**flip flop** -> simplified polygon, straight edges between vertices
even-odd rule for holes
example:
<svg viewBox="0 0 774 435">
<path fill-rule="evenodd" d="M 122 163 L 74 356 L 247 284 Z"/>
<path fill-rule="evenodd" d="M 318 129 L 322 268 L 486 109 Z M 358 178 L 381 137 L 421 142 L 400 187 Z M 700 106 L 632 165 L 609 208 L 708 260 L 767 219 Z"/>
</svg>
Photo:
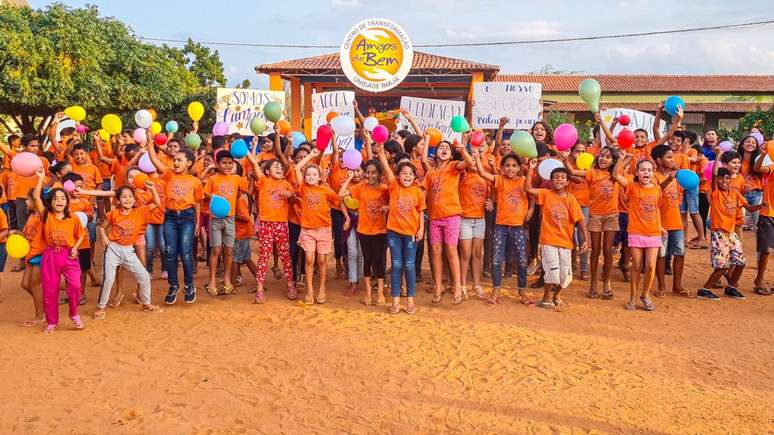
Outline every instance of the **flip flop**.
<svg viewBox="0 0 774 435">
<path fill-rule="evenodd" d="M 391 305 L 389 311 L 390 314 L 399 314 L 401 309 L 400 310 L 400 306 Z"/>
<path fill-rule="evenodd" d="M 76 330 L 81 330 L 85 328 L 85 326 L 81 319 L 79 315 L 74 315 L 71 319 Z"/>
<path fill-rule="evenodd" d="M 439 294 L 441 295 L 434 295 L 431 301 L 432 303 L 437 304 L 441 302 L 442 301 L 443 293 Z"/>
<path fill-rule="evenodd" d="M 106 314 L 105 310 L 99 310 L 94 312 L 92 318 L 95 320 L 105 320 Z"/>
<path fill-rule="evenodd" d="M 410 315 L 415 314 L 416 312 L 416 306 L 407 306 L 405 310 L 406 313 Z"/>
<path fill-rule="evenodd" d="M 763 296 L 771 295 L 770 291 L 765 288 L 761 287 L 756 287 L 752 290 L 757 294 Z"/>
<path fill-rule="evenodd" d="M 554 309 L 555 306 L 553 302 L 549 302 L 543 301 L 541 300 L 536 303 L 539 308 L 548 309 Z"/>
<path fill-rule="evenodd" d="M 39 326 L 45 324 L 45 319 L 41 319 L 37 320 L 35 319 L 28 319 L 19 324 L 18 325 L 18 326 L 23 327 L 30 327 Z"/>
<path fill-rule="evenodd" d="M 609 300 L 613 299 L 614 298 L 614 294 L 612 290 L 613 289 L 605 289 L 602 294 L 602 299 Z"/>
<path fill-rule="evenodd" d="M 107 305 L 111 308 L 118 308 L 121 304 L 125 296 L 125 292 L 120 292 L 118 296 L 113 300 L 111 300 Z"/>
<path fill-rule="evenodd" d="M 256 304 L 263 304 L 265 301 L 265 294 L 264 290 L 257 290 L 255 294 L 254 300 Z"/>
<path fill-rule="evenodd" d="M 154 305 L 150 304 L 152 305 L 143 305 L 143 312 L 154 313 L 163 313 L 164 311 L 160 306 Z"/>
</svg>

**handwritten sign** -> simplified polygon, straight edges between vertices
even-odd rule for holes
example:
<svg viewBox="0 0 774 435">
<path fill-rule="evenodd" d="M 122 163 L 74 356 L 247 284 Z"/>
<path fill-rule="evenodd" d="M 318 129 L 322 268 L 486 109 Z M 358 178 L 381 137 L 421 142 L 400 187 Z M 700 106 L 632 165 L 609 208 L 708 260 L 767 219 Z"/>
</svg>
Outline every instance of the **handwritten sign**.
<svg viewBox="0 0 774 435">
<path fill-rule="evenodd" d="M 248 136 L 254 136 L 249 126 L 252 119 L 257 116 L 266 121 L 267 129 L 273 129 L 273 123 L 266 120 L 263 111 L 264 105 L 269 102 L 277 102 L 285 112 L 285 93 L 281 91 L 228 88 L 218 88 L 216 95 L 216 122 L 226 122 L 229 126 L 227 134 L 236 133 Z"/>
<path fill-rule="evenodd" d="M 413 117 L 419 129 L 423 132 L 428 128 L 435 128 L 441 131 L 445 140 L 452 141 L 457 140 L 461 140 L 461 134 L 451 131 L 451 121 L 454 116 L 460 115 L 465 116 L 465 101 L 459 101 L 431 99 L 401 96 L 400 108 L 408 110 Z M 403 125 L 408 126 L 410 125 L 402 114 L 399 119 Z"/>
<path fill-rule="evenodd" d="M 354 105 L 355 94 L 351 91 L 335 91 L 331 92 L 321 92 L 312 94 L 312 106 L 313 110 L 312 123 L 312 134 L 315 138 L 317 130 L 321 125 L 327 124 L 327 115 L 332 111 L 342 115 L 351 116 L 354 120 L 355 116 Z M 354 148 L 354 135 L 350 135 L 336 138 L 338 148 L 345 150 Z M 325 152 L 332 152 L 330 146 Z"/>
<path fill-rule="evenodd" d="M 474 84 L 472 119 L 474 128 L 485 128 L 494 129 L 498 128 L 500 117 L 508 116 L 509 121 L 504 128 L 509 129 L 530 129 L 535 122 L 540 121 L 543 108 L 541 103 L 542 85 L 538 83 L 500 82 L 480 82 Z"/>
<path fill-rule="evenodd" d="M 632 131 L 639 129 L 644 129 L 648 135 L 648 140 L 653 140 L 652 130 L 655 120 L 655 116 L 644 112 L 623 108 L 613 108 L 602 111 L 600 114 L 602 121 L 609 126 L 615 118 L 625 114 L 629 116 L 630 120 L 630 124 L 626 127 L 618 125 L 612 131 L 613 136 L 616 136 L 624 127 Z M 662 136 L 666 133 L 666 124 L 662 119 L 659 129 Z M 600 130 L 601 142 L 602 146 L 608 146 L 604 134 Z"/>
</svg>

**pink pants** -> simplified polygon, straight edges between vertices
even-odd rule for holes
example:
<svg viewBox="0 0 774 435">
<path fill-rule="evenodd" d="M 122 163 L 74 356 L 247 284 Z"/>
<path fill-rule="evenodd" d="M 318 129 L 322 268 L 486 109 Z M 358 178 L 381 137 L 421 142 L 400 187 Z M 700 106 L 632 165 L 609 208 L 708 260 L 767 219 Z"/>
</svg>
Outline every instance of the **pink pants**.
<svg viewBox="0 0 774 435">
<path fill-rule="evenodd" d="M 266 270 L 271 257 L 273 247 L 276 247 L 278 258 L 282 263 L 284 268 L 284 273 L 288 283 L 289 288 L 293 286 L 293 279 L 292 266 L 289 255 L 289 231 L 287 222 L 265 222 L 261 221 L 256 225 L 259 239 L 260 254 L 256 266 L 256 281 L 261 284 L 264 283 Z"/>
<path fill-rule="evenodd" d="M 64 247 L 47 247 L 42 255 L 41 268 L 41 282 L 43 298 L 43 303 L 46 320 L 48 325 L 56 326 L 59 322 L 59 288 L 60 276 L 64 276 L 67 287 L 66 291 L 69 303 L 69 314 L 71 318 L 78 315 L 78 304 L 81 292 L 80 283 L 80 276 L 81 272 L 78 258 L 72 259 L 68 258 L 71 249 Z"/>
</svg>

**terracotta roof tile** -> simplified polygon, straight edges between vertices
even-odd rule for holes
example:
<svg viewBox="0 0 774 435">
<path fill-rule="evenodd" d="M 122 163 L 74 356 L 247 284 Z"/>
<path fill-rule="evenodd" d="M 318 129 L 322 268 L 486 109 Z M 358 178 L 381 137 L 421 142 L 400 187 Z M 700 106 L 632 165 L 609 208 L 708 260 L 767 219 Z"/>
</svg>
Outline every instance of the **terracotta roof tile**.
<svg viewBox="0 0 774 435">
<path fill-rule="evenodd" d="M 544 92 L 577 92 L 579 83 L 586 78 L 596 79 L 600 84 L 603 92 L 635 92 L 639 93 L 650 92 L 677 93 L 684 92 L 774 92 L 774 76 L 758 75 L 698 75 L 694 76 L 682 75 L 614 75 L 610 74 L 598 75 L 540 75 L 518 74 L 498 74 L 494 81 L 521 82 L 538 82 L 542 84 Z"/>
<path fill-rule="evenodd" d="M 716 113 L 720 112 L 739 113 L 745 113 L 754 110 L 759 106 L 764 110 L 770 109 L 771 104 L 761 103 L 742 103 L 733 102 L 729 103 L 686 103 L 686 113 L 691 112 L 699 112 Z M 655 112 L 657 105 L 652 103 L 634 103 L 606 102 L 602 101 L 599 106 L 606 108 L 627 108 L 647 112 Z M 559 102 L 551 104 L 546 104 L 546 110 L 565 112 L 583 112 L 589 110 L 585 103 L 579 102 Z"/>
</svg>

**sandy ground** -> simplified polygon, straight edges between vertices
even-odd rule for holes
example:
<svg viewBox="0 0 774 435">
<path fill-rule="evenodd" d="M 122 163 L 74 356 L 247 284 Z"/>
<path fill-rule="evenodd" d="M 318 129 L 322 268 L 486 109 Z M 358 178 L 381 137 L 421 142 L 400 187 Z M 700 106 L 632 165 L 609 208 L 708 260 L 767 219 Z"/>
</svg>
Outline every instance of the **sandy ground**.
<svg viewBox="0 0 774 435">
<path fill-rule="evenodd" d="M 31 300 L 18 286 L 21 274 L 4 273 L 0 318 L 2 385 L 0 392 L 0 433 L 320 433 L 343 432 L 366 433 L 774 433 L 774 297 L 759 297 L 751 293 L 752 268 L 744 273 L 741 289 L 749 299 L 712 302 L 671 297 L 656 300 L 656 312 L 628 312 L 623 309 L 628 288 L 615 270 L 616 299 L 609 301 L 586 299 L 587 283 L 576 281 L 564 295 L 571 308 L 562 313 L 524 307 L 509 299 L 493 307 L 475 299 L 453 308 L 448 294 L 441 305 L 432 305 L 425 285 L 420 286 L 417 315 L 393 315 L 343 296 L 344 281 L 331 280 L 327 304 L 307 308 L 283 298 L 283 286 L 271 280 L 266 305 L 254 305 L 246 288 L 254 283 L 250 277 L 237 296 L 212 297 L 202 293 L 196 305 L 178 304 L 157 315 L 144 314 L 131 302 L 109 311 L 106 322 L 90 320 L 97 288 L 88 287 L 89 305 L 83 308 L 86 330 L 73 331 L 62 306 L 63 327 L 52 336 L 16 324 L 31 315 Z M 709 273 L 708 250 L 688 252 L 685 285 L 694 291 Z M 166 283 L 154 279 L 154 300 L 160 303 Z M 744 234 L 749 263 L 754 253 L 752 233 Z M 202 266 L 196 282 L 204 283 Z"/>
</svg>

